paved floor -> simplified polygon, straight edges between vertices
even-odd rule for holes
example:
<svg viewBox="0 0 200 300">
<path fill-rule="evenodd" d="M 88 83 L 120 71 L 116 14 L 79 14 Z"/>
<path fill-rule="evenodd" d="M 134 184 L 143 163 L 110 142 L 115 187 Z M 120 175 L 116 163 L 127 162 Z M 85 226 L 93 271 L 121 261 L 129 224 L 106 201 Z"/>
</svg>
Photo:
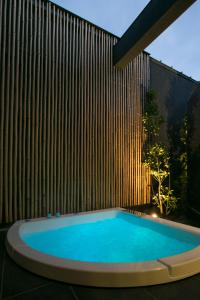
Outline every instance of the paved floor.
<svg viewBox="0 0 200 300">
<path fill-rule="evenodd" d="M 23 269 L 14 263 L 7 255 L 4 244 L 6 234 L 6 230 L 1 229 L 0 232 L 0 299 L 33 300 L 47 299 L 66 300 L 135 300 L 133 299 L 142 300 L 166 300 L 200 300 L 200 274 L 194 276 L 174 283 L 147 287 L 115 289 L 93 288 L 70 285 L 49 280 L 35 275 Z"/>
</svg>

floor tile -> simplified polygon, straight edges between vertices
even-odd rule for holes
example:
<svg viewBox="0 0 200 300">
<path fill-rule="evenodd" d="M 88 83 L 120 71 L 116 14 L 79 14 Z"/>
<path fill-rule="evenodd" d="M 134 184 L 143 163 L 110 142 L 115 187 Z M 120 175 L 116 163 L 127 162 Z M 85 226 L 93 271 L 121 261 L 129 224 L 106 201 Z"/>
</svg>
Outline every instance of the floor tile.
<svg viewBox="0 0 200 300">
<path fill-rule="evenodd" d="M 38 288 L 33 289 L 24 293 L 19 294 L 14 297 L 9 297 L 4 300 L 10 300 L 8 299 L 19 300 L 46 300 L 44 299 L 53 300 L 75 300 L 67 284 L 60 284 L 54 283 L 56 284 L 50 284 L 49 286 L 45 286 Z"/>
<path fill-rule="evenodd" d="M 4 266 L 5 250 L 5 240 L 6 232 L 4 231 L 0 231 L 0 299 L 1 299 L 3 291 L 3 282 Z"/>
<path fill-rule="evenodd" d="M 199 280 L 196 279 L 192 277 L 190 278 L 179 281 L 173 283 L 160 285 L 149 287 L 146 288 L 149 293 L 153 295 L 156 299 L 161 300 L 180 300 L 178 299 L 185 300 L 189 300 L 187 299 L 195 300 L 199 300 L 200 298 L 200 285 Z"/>
<path fill-rule="evenodd" d="M 3 259 L 5 248 L 5 243 L 6 231 L 0 231 L 0 271 L 1 271 L 3 263 Z"/>
<path fill-rule="evenodd" d="M 6 253 L 5 260 L 3 282 L 3 298 L 12 296 L 21 292 L 23 292 L 30 289 L 52 282 L 47 279 L 36 275 L 32 273 L 27 271 L 19 266 L 9 258 L 9 257 Z"/>
<path fill-rule="evenodd" d="M 140 287 L 136 288 L 123 288 L 115 289 L 109 288 L 111 289 L 97 288 L 81 287 L 77 286 L 73 286 L 74 291 L 77 296 L 79 300 L 135 300 L 133 299 L 142 300 L 155 300 L 155 297 L 147 292 L 144 288 Z"/>
<path fill-rule="evenodd" d="M 200 273 L 196 275 L 195 275 L 192 277 L 191 278 L 195 279 L 200 281 Z"/>
</svg>

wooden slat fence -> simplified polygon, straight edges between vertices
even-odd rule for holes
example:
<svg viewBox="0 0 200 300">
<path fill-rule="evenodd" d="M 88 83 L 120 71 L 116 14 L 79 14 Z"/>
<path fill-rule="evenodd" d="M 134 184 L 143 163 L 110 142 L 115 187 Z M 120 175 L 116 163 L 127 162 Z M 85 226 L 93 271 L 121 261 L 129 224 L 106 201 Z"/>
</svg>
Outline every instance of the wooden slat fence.
<svg viewBox="0 0 200 300">
<path fill-rule="evenodd" d="M 112 64 L 113 45 L 117 42 L 117 38 L 47 1 L 41 0 L 0 0 L 0 166 L 0 222 L 12 222 L 18 219 L 45 216 L 50 210 L 54 215 L 57 210 L 62 213 L 73 212 L 120 206 L 129 206 L 149 202 L 149 174 L 141 162 L 141 152 L 143 141 L 143 133 L 141 119 L 145 95 L 149 85 L 149 56 L 144 52 L 123 70 L 116 69 Z"/>
</svg>

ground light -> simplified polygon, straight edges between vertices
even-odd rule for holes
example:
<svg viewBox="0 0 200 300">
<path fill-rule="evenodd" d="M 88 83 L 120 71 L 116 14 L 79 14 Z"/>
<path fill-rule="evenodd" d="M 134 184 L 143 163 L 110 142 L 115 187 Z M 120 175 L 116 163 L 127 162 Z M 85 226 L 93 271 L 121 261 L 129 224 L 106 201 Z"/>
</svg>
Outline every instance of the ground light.
<svg viewBox="0 0 200 300">
<path fill-rule="evenodd" d="M 154 218 L 158 218 L 158 215 L 155 213 L 154 213 L 150 215 Z"/>
</svg>

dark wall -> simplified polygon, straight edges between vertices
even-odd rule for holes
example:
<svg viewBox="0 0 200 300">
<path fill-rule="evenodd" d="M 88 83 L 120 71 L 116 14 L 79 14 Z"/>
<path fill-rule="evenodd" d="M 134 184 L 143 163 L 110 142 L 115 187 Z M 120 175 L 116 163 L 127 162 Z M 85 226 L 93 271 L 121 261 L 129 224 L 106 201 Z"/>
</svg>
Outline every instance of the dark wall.
<svg viewBox="0 0 200 300">
<path fill-rule="evenodd" d="M 190 167 L 188 169 L 189 179 L 188 191 L 189 195 L 189 204 L 200 212 L 200 86 L 193 94 L 188 104 L 189 126 L 189 162 L 188 166 Z"/>
<path fill-rule="evenodd" d="M 167 66 L 152 58 L 150 58 L 150 83 L 151 89 L 155 90 L 157 95 L 157 100 L 160 111 L 164 118 L 166 122 L 162 125 L 161 132 L 161 139 L 165 144 L 169 145 L 177 142 L 180 125 L 183 117 L 187 110 L 187 105 L 190 98 L 192 94 L 197 87 L 197 82 L 182 74 Z"/>
<path fill-rule="evenodd" d="M 171 183 L 171 187 L 174 191 L 175 195 L 180 199 L 179 206 L 185 209 L 188 204 L 187 181 L 193 179 L 191 178 L 187 179 L 187 171 L 184 164 L 184 156 L 187 152 L 187 145 L 183 143 L 184 131 L 184 118 L 188 111 L 188 103 L 191 96 L 197 88 L 197 82 L 192 79 L 157 61 L 151 58 L 150 60 L 151 78 L 151 89 L 156 90 L 158 107 L 161 113 L 164 118 L 165 122 L 161 127 L 160 137 L 160 141 L 166 145 L 170 151 L 171 155 L 170 163 L 171 169 L 170 175 Z"/>
<path fill-rule="evenodd" d="M 113 67 L 113 46 L 117 41 L 116 37 L 47 1 L 39 0 L 8 0 L 0 2 L 0 166 L 0 222 L 11 222 L 17 219 L 44 216 L 50 211 L 54 214 L 57 210 L 63 213 L 147 203 L 149 199 L 149 171 L 142 165 L 141 156 L 143 138 L 142 131 L 142 111 L 144 98 L 149 86 L 149 55 L 142 53 L 122 71 Z"/>
</svg>

